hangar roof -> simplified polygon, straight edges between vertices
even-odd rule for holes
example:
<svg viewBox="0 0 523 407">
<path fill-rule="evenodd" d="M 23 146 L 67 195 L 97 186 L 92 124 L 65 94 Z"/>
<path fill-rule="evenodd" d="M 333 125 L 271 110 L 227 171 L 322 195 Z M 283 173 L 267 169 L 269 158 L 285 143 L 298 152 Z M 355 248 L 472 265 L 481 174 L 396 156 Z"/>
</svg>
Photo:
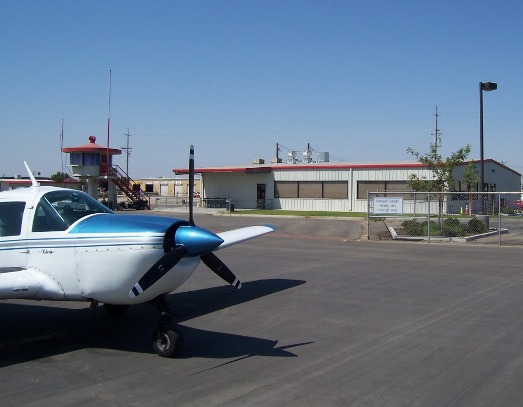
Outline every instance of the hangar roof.
<svg viewBox="0 0 523 407">
<path fill-rule="evenodd" d="M 290 164 L 286 163 L 274 164 L 276 163 L 264 164 L 240 165 L 229 166 L 209 167 L 195 168 L 195 172 L 200 173 L 219 173 L 223 172 L 258 173 L 262 173 L 276 171 L 318 170 L 328 170 L 335 169 L 342 170 L 354 168 L 418 168 L 423 166 L 419 163 L 390 163 L 386 164 L 346 163 L 336 163 L 329 162 L 325 163 L 304 163 Z M 173 169 L 173 172 L 180 174 L 188 173 L 188 169 Z"/>
<path fill-rule="evenodd" d="M 196 173 L 244 173 L 248 174 L 261 173 L 269 173 L 275 171 L 289 171 L 312 170 L 336 170 L 359 169 L 392 169 L 419 168 L 424 168 L 423 164 L 415 162 L 379 163 L 340 163 L 324 162 L 322 163 L 304 163 L 290 164 L 286 163 L 274 164 L 276 163 L 227 166 L 194 168 Z M 485 159 L 484 163 L 492 163 L 509 171 L 517 175 L 522 176 L 518 172 L 492 159 Z M 174 169 L 172 171 L 177 174 L 184 174 L 188 173 L 188 168 Z M 471 161 L 467 161 L 462 164 L 466 165 Z"/>
</svg>

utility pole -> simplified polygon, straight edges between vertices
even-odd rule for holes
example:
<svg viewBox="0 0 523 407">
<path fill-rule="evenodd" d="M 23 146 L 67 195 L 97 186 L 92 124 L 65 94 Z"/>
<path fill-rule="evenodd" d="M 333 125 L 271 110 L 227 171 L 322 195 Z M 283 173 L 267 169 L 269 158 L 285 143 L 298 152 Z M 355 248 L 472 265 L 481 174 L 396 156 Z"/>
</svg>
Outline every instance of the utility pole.
<svg viewBox="0 0 523 407">
<path fill-rule="evenodd" d="M 121 147 L 123 148 L 121 149 L 126 151 L 126 174 L 129 179 L 129 157 L 132 149 L 133 148 L 129 147 L 129 139 L 130 135 L 129 133 L 129 129 L 128 129 L 126 134 L 125 134 L 127 138 L 127 146 L 125 147 Z"/>
<path fill-rule="evenodd" d="M 435 122 L 434 142 L 435 150 L 435 152 L 437 152 L 437 148 L 441 146 L 441 133 L 438 127 L 438 118 L 439 116 L 437 107 L 436 105 Z"/>
</svg>

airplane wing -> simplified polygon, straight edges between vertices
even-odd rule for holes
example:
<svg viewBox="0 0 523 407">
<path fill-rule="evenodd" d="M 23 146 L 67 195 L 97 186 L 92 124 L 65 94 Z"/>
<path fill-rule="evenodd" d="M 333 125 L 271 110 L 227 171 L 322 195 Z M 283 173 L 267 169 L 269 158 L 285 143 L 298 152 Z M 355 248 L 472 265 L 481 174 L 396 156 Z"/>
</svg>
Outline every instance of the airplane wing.
<svg viewBox="0 0 523 407">
<path fill-rule="evenodd" d="M 40 271 L 29 268 L 5 267 L 0 269 L 0 299 L 55 299 L 57 300 L 64 299 L 64 292 L 58 283 L 48 275 Z"/>
<path fill-rule="evenodd" d="M 270 225 L 264 226 L 251 226 L 219 233 L 216 234 L 224 241 L 216 250 L 220 250 L 225 248 L 245 241 L 254 238 L 274 231 L 274 227 Z"/>
</svg>

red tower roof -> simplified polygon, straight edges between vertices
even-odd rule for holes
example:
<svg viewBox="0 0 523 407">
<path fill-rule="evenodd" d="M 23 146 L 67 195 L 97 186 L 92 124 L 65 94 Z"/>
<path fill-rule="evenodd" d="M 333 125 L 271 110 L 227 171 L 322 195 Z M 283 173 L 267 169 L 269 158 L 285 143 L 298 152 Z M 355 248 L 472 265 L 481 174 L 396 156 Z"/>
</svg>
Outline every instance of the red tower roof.
<svg viewBox="0 0 523 407">
<path fill-rule="evenodd" d="M 89 138 L 89 143 L 76 147 L 68 147 L 62 148 L 62 152 L 70 153 L 77 152 L 92 152 L 107 153 L 107 147 L 96 144 L 96 137 L 92 135 Z M 108 148 L 108 150 L 110 155 L 118 155 L 123 152 L 119 149 Z"/>
</svg>

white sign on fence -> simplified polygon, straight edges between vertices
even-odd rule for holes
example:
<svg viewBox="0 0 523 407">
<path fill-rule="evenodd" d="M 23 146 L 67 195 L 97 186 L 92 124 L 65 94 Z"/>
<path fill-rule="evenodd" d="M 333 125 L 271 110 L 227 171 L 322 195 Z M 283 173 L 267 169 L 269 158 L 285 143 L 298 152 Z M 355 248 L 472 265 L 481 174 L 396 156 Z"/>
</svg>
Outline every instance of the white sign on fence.
<svg viewBox="0 0 523 407">
<path fill-rule="evenodd" d="M 374 206 L 373 204 L 374 209 L 373 214 L 403 214 L 403 198 L 399 197 L 394 198 L 374 197 L 373 200 Z"/>
</svg>

